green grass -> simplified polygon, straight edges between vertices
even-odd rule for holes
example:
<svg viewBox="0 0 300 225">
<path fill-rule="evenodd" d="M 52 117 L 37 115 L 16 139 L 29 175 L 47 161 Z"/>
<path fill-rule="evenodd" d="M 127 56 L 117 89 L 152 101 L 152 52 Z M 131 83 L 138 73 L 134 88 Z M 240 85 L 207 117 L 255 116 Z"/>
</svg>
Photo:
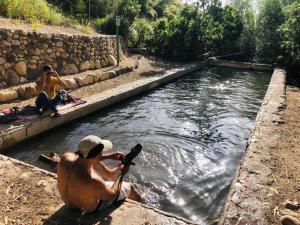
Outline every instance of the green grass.
<svg viewBox="0 0 300 225">
<path fill-rule="evenodd" d="M 87 26 L 83 26 L 74 18 L 66 17 L 53 6 L 49 4 L 44 0 L 0 0 L 0 16 L 10 18 L 24 20 L 29 22 L 33 24 L 45 24 L 43 23 L 54 25 L 61 25 L 73 27 L 78 28 L 84 32 L 91 33 L 91 28 Z"/>
</svg>

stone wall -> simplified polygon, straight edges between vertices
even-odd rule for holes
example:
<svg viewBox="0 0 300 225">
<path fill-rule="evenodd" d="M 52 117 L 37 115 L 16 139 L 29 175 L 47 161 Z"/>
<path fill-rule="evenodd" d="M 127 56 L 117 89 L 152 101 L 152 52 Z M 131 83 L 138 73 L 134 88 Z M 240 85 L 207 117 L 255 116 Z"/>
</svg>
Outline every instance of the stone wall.
<svg viewBox="0 0 300 225">
<path fill-rule="evenodd" d="M 28 32 L 20 30 L 16 30 L 0 29 L 0 89 L 8 86 L 12 86 L 27 82 L 34 79 L 40 75 L 40 69 L 43 64 L 50 64 L 62 75 L 74 74 L 80 72 L 80 71 L 97 69 L 108 66 L 114 63 L 110 56 L 116 56 L 116 41 L 115 36 L 92 36 L 74 35 L 52 34 L 46 34 L 34 32 Z M 123 51 L 121 51 L 121 59 L 123 56 Z"/>
</svg>

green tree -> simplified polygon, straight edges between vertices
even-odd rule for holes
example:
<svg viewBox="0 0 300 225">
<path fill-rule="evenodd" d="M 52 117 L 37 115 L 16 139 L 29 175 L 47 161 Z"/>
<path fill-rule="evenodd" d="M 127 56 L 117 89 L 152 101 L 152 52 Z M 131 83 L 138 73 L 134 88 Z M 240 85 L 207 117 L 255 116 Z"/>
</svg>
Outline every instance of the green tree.
<svg viewBox="0 0 300 225">
<path fill-rule="evenodd" d="M 87 8 L 84 0 L 76 0 L 76 4 L 75 7 L 76 13 L 83 15 L 86 11 Z"/>
<path fill-rule="evenodd" d="M 167 14 L 165 14 L 167 9 L 169 8 L 167 7 L 174 6 L 179 6 L 183 5 L 176 0 L 158 0 L 157 4 L 154 6 L 155 12 L 156 10 L 157 17 L 161 18 L 165 16 Z"/>
<path fill-rule="evenodd" d="M 153 37 L 152 38 L 153 32 L 153 28 L 150 22 L 151 21 L 149 21 L 145 19 L 136 19 L 129 29 L 129 33 L 128 42 L 130 47 L 138 48 L 142 48 L 146 47 L 149 42 Z"/>
<path fill-rule="evenodd" d="M 222 39 L 220 39 L 220 41 L 217 46 L 217 53 L 222 55 L 232 53 L 239 52 L 239 45 L 238 47 L 239 39 L 240 38 L 243 28 L 243 23 L 242 18 L 238 12 L 234 7 L 230 6 L 226 6 L 223 8 L 220 6 L 216 5 L 212 5 L 208 10 L 210 15 L 217 24 L 221 27 Z"/>
<path fill-rule="evenodd" d="M 280 25 L 284 22 L 284 17 L 282 7 L 280 0 L 264 0 L 261 5 L 259 14 L 256 22 L 257 26 L 256 53 L 256 58 L 260 61 L 268 63 L 276 62 L 275 61 L 278 55 L 280 55 L 280 47 L 281 39 L 280 41 L 279 29 Z"/>
<path fill-rule="evenodd" d="M 74 14 L 74 10 L 76 7 L 76 0 L 46 0 L 53 5 L 57 6 L 57 7 L 65 13 L 69 13 L 68 14 L 73 16 Z"/>
<path fill-rule="evenodd" d="M 157 3 L 157 0 L 139 0 L 139 3 L 141 7 L 140 10 L 141 8 L 140 12 L 140 16 L 143 17 L 151 19 L 155 18 L 157 15 L 157 13 L 154 8 Z"/>
<path fill-rule="evenodd" d="M 231 4 L 235 8 L 236 8 L 238 12 L 242 19 L 243 27 L 243 28 L 239 41 L 239 48 L 241 53 L 243 53 L 248 60 L 252 60 L 254 58 L 256 46 L 256 39 L 254 34 L 256 33 L 255 20 L 255 12 L 252 5 L 252 1 L 248 0 L 233 0 Z"/>
<path fill-rule="evenodd" d="M 153 28 L 153 37 L 150 41 L 149 45 L 147 46 L 151 52 L 158 56 L 167 57 L 170 55 L 170 47 L 169 42 L 172 35 L 172 31 L 170 27 L 169 21 L 165 18 L 160 18 L 162 19 L 157 20 Z"/>
<path fill-rule="evenodd" d="M 239 40 L 239 44 L 240 52 L 243 53 L 248 60 L 252 60 L 253 59 L 255 55 L 256 43 L 255 30 L 256 32 L 255 21 L 255 16 L 254 12 L 249 10 L 243 17 L 243 30 L 241 34 L 241 36 Z"/>
<path fill-rule="evenodd" d="M 91 0 L 91 17 L 94 18 L 103 18 L 107 16 L 112 15 L 114 11 L 114 1 L 108 0 Z"/>
<path fill-rule="evenodd" d="M 287 55 L 294 58 L 300 59 L 300 2 L 295 2 L 287 6 L 284 10 L 285 22 L 281 25 L 280 30 L 281 37 L 282 39 L 281 46 L 285 53 Z"/>
<path fill-rule="evenodd" d="M 123 18 L 123 22 L 125 20 L 129 21 L 130 24 L 132 24 L 135 18 L 140 14 L 141 10 L 141 5 L 140 5 L 138 0 L 122 0 L 118 6 L 118 15 L 119 15 Z"/>
<path fill-rule="evenodd" d="M 171 58 L 179 60 L 191 60 L 202 59 L 205 53 L 212 54 L 216 53 L 216 43 L 219 42 L 222 37 L 222 28 L 219 23 L 215 22 L 211 16 L 201 11 L 194 5 L 188 5 L 183 7 L 179 15 L 174 17 L 173 16 L 165 17 L 157 21 L 153 29 L 153 33 L 149 48 L 150 48 L 153 53 L 167 58 Z"/>
</svg>

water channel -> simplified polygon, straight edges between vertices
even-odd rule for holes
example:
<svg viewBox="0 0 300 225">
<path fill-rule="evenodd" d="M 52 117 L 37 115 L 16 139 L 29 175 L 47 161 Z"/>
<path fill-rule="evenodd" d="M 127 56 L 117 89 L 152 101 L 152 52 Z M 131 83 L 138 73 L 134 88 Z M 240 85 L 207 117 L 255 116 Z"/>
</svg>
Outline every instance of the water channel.
<svg viewBox="0 0 300 225">
<path fill-rule="evenodd" d="M 142 153 L 136 161 L 136 166 L 132 168 L 128 179 L 138 184 L 140 189 L 148 191 L 147 203 L 161 209 L 196 221 L 205 223 L 217 218 L 224 204 L 234 174 L 244 152 L 247 140 L 271 77 L 270 73 L 228 69 L 212 67 L 196 72 L 143 95 L 117 105 L 109 109 L 103 110 L 25 142 L 7 151 L 7 155 L 49 170 L 46 165 L 37 160 L 41 153 L 47 154 L 51 151 L 61 154 L 68 150 L 76 151 L 79 140 L 89 134 L 96 134 L 113 142 L 115 149 L 127 151 L 137 143 L 141 143 L 144 147 Z"/>
</svg>

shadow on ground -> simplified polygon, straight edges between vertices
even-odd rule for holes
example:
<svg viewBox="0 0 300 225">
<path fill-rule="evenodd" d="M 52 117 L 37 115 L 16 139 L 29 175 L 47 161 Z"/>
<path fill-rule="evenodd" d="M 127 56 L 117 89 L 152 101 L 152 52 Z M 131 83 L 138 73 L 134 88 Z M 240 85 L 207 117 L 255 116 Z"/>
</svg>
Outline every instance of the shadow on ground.
<svg viewBox="0 0 300 225">
<path fill-rule="evenodd" d="M 294 65 L 287 69 L 288 73 L 287 71 L 287 79 L 286 81 L 287 85 L 300 88 L 300 63 L 296 64 L 298 65 Z"/>
<path fill-rule="evenodd" d="M 140 75 L 140 76 L 145 77 L 149 77 L 163 75 L 164 74 L 166 70 L 164 70 L 159 72 L 157 71 L 152 71 L 142 72 Z"/>
<path fill-rule="evenodd" d="M 57 211 L 50 217 L 43 222 L 43 225 L 71 225 L 69 224 L 76 225 L 90 225 L 97 224 L 106 225 L 110 225 L 112 221 L 112 217 L 111 215 L 122 203 L 117 204 L 119 205 L 113 205 L 102 211 L 83 215 L 79 209 L 73 209 L 67 206 L 66 205 L 62 207 Z"/>
<path fill-rule="evenodd" d="M 167 69 L 172 69 L 172 68 L 184 65 L 185 63 L 174 61 L 169 61 L 160 59 L 155 57 L 149 56 L 149 58 L 153 60 L 150 64 L 151 64 L 151 66 L 155 67 L 159 67 Z"/>
<path fill-rule="evenodd" d="M 300 88 L 300 76 L 292 75 L 288 74 L 287 79 L 287 85 Z"/>
</svg>

